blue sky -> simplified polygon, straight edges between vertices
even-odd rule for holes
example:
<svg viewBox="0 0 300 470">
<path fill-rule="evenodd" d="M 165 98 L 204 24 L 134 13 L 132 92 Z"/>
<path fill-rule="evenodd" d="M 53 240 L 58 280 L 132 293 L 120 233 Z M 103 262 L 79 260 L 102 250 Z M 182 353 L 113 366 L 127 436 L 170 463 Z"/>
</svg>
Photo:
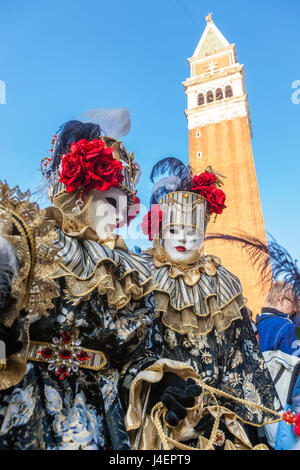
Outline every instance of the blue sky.
<svg viewBox="0 0 300 470">
<path fill-rule="evenodd" d="M 142 202 L 148 203 L 151 188 L 147 178 L 154 162 L 167 156 L 176 156 L 187 162 L 188 156 L 188 138 L 187 123 L 184 113 L 186 102 L 182 82 L 190 75 L 186 59 L 192 55 L 205 27 L 205 16 L 212 11 L 214 21 L 230 43 L 235 43 L 239 62 L 244 64 L 253 133 L 253 150 L 266 230 L 288 249 L 294 258 L 299 258 L 299 186 L 300 164 L 299 153 L 300 92 L 292 88 L 293 82 L 300 89 L 300 31 L 299 26 L 300 0 L 242 0 L 154 0 L 150 2 L 145 0 L 59 0 L 44 1 L 0 0 L 0 79 L 6 84 L 6 104 L 0 104 L 0 133 L 1 179 L 7 179 L 10 185 L 20 184 L 21 189 L 34 189 L 40 182 L 39 167 L 41 158 L 50 150 L 52 136 L 61 124 L 92 108 L 100 107 L 111 108 L 126 107 L 130 110 L 132 123 L 131 131 L 124 139 L 124 144 L 134 152 L 143 169 L 143 175 L 138 187 Z"/>
</svg>

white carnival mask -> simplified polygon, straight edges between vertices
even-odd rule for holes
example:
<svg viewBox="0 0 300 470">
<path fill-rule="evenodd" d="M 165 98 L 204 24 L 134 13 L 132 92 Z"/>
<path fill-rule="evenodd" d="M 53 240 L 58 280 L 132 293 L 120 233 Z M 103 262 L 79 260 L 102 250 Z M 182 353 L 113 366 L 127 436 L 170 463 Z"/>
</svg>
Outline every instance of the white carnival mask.
<svg viewBox="0 0 300 470">
<path fill-rule="evenodd" d="M 167 258 L 176 263 L 189 264 L 199 258 L 199 254 L 203 247 L 204 239 L 204 232 L 198 229 L 192 228 L 194 227 L 176 225 L 172 227 L 166 227 L 162 234 L 163 240 L 163 245 Z"/>
<path fill-rule="evenodd" d="M 92 190 L 91 193 L 93 195 L 92 200 L 89 206 L 89 218 L 91 227 L 95 230 L 100 239 L 104 240 L 110 236 L 118 226 L 119 228 L 127 222 L 127 197 L 120 188 L 113 187 L 106 191 L 100 191 L 96 189 Z"/>
<path fill-rule="evenodd" d="M 190 264 L 199 260 L 200 252 L 203 248 L 205 232 L 205 224 L 206 200 L 197 194 L 191 192 L 177 191 L 163 196 L 160 205 L 162 212 L 162 235 L 163 245 L 167 258 L 175 263 Z"/>
</svg>

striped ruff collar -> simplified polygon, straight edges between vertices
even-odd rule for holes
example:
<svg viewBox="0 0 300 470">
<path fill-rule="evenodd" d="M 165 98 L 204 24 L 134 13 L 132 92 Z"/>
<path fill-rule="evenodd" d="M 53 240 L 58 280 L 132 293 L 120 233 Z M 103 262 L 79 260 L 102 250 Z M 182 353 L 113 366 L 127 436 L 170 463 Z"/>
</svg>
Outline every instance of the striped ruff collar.
<svg viewBox="0 0 300 470">
<path fill-rule="evenodd" d="M 141 298 L 152 290 L 151 283 L 151 269 L 147 261 L 139 255 L 132 252 L 119 249 L 110 250 L 110 248 L 91 240 L 77 239 L 66 236 L 60 229 L 57 229 L 58 237 L 54 244 L 59 249 L 59 253 L 63 260 L 57 272 L 51 276 L 56 279 L 63 277 L 65 278 L 70 295 L 77 298 L 84 297 L 97 288 L 100 295 L 107 294 L 107 301 L 118 309 L 124 307 L 132 298 L 135 300 Z"/>
</svg>

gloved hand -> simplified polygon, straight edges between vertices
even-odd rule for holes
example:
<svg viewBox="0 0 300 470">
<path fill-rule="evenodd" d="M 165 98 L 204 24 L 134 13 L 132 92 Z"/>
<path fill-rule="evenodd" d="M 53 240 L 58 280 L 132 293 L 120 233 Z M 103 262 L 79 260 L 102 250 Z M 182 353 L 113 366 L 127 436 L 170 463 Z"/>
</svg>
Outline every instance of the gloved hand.
<svg viewBox="0 0 300 470">
<path fill-rule="evenodd" d="M 164 376 L 160 382 L 151 385 L 151 389 L 147 411 L 149 414 L 155 404 L 161 401 L 169 411 L 166 414 L 166 422 L 172 426 L 176 426 L 179 422 L 181 420 L 185 418 L 187 414 L 187 408 L 193 407 L 195 402 L 195 397 L 201 395 L 201 387 L 192 379 L 185 380 L 173 373 L 169 372 L 164 375 Z"/>
<path fill-rule="evenodd" d="M 22 349 L 22 342 L 18 340 L 20 333 L 20 324 L 17 318 L 9 328 L 0 323 L 0 341 L 5 344 L 5 350 L 0 346 L 0 355 L 5 354 L 5 358 L 7 358 L 14 354 L 18 352 Z M 4 359 L 4 357 L 0 357 L 0 359 Z M 11 302 L 15 302 L 14 300 Z"/>
</svg>

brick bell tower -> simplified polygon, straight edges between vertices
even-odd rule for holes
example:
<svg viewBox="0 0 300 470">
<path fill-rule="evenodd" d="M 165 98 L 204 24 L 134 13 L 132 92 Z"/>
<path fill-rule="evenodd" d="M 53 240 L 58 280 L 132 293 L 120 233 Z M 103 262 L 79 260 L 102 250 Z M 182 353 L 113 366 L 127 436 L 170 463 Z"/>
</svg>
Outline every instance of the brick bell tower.
<svg viewBox="0 0 300 470">
<path fill-rule="evenodd" d="M 225 176 L 223 189 L 226 195 L 226 208 L 221 215 L 217 216 L 215 224 L 213 215 L 208 226 L 208 233 L 234 234 L 241 231 L 249 233 L 266 242 L 265 230 L 251 145 L 252 134 L 248 102 L 245 85 L 244 68 L 238 61 L 234 44 L 230 44 L 213 22 L 210 13 L 206 18 L 207 25 L 192 57 L 188 59 L 190 70 L 190 77 L 183 83 L 187 99 L 187 108 L 186 113 L 189 132 L 189 158 L 191 167 L 198 173 L 204 171 L 208 165 Z M 245 296 L 248 300 L 247 305 L 255 316 L 264 304 L 268 286 L 261 285 L 257 271 L 242 248 L 222 241 L 208 241 L 205 245 L 205 252 L 220 257 L 224 266 L 240 278 Z"/>
</svg>

